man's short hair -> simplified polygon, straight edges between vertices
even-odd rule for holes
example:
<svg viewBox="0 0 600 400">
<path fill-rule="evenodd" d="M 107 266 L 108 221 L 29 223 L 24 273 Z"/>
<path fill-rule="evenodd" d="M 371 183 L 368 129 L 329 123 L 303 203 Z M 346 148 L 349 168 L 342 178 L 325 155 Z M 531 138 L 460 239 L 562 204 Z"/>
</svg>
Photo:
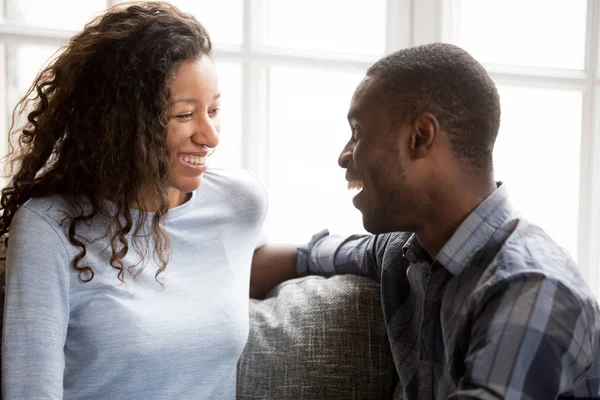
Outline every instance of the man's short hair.
<svg viewBox="0 0 600 400">
<path fill-rule="evenodd" d="M 385 101 L 395 125 L 426 112 L 435 115 L 443 129 L 448 133 L 454 154 L 476 171 L 492 169 L 492 154 L 494 144 L 499 128 L 501 114 L 499 96 L 495 85 L 481 64 L 463 49 L 450 44 L 436 43 L 404 49 L 393 53 L 376 62 L 368 71 L 366 75 L 381 78 Z"/>
</svg>

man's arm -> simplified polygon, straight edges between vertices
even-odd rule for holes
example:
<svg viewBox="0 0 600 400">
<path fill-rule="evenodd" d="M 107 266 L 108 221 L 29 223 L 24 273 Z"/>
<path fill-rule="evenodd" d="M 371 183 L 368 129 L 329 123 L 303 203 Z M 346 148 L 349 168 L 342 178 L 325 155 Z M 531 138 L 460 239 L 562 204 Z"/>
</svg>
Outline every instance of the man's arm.
<svg viewBox="0 0 600 400">
<path fill-rule="evenodd" d="M 299 277 L 297 270 L 298 249 L 295 245 L 281 244 L 266 244 L 255 250 L 252 261 L 250 283 L 250 298 L 263 298 L 267 293 L 281 282 Z"/>
<path fill-rule="evenodd" d="M 355 235 L 344 237 L 329 235 L 328 231 L 324 230 L 313 236 L 310 242 L 301 246 L 267 244 L 257 249 L 254 254 L 251 270 L 250 297 L 255 298 L 262 298 L 272 289 L 283 281 L 307 275 L 331 276 L 337 274 L 348 274 L 365 275 L 377 280 L 380 280 L 380 271 L 378 267 L 377 254 L 382 252 L 384 240 L 372 235 Z"/>
<path fill-rule="evenodd" d="M 340 274 L 352 274 L 366 276 L 376 280 L 380 280 L 380 262 L 388 235 L 353 235 L 345 237 L 330 235 L 328 231 L 324 230 L 315 235 L 308 244 L 299 247 L 298 262 L 298 272 L 300 276 L 312 274 L 327 277 Z"/>
<path fill-rule="evenodd" d="M 499 399 L 510 398 L 555 399 L 561 394 L 567 394 L 585 375 L 592 366 L 597 345 L 596 316 L 592 306 L 584 303 L 567 287 L 538 273 L 527 273 L 512 277 L 487 290 L 479 309 L 474 316 L 468 350 L 465 360 L 465 372 L 459 382 L 459 388 L 447 399 Z M 597 398 L 597 394 L 589 393 L 589 398 Z"/>
</svg>

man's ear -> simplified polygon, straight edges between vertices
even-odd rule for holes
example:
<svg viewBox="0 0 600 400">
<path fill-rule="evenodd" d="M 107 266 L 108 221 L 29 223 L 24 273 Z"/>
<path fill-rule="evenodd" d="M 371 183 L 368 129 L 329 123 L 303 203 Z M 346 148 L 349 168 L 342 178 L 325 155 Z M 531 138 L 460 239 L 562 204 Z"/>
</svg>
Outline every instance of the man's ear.
<svg viewBox="0 0 600 400">
<path fill-rule="evenodd" d="M 426 156 L 431 150 L 439 131 L 439 122 L 433 114 L 429 113 L 423 113 L 415 118 L 411 126 L 411 138 L 409 152 L 414 159 Z"/>
</svg>

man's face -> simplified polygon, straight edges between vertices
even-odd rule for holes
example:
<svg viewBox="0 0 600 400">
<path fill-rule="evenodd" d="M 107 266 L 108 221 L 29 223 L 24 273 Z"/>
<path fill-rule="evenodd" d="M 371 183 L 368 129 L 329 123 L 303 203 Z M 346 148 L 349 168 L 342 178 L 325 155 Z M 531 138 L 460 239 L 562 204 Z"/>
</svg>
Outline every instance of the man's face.
<svg viewBox="0 0 600 400">
<path fill-rule="evenodd" d="M 353 96 L 348 116 L 352 134 L 339 157 L 339 165 L 345 169 L 349 188 L 363 189 L 353 198 L 354 206 L 362 212 L 364 229 L 372 233 L 380 233 L 398 231 L 416 231 L 415 216 L 419 210 L 416 196 L 417 192 L 412 171 L 412 162 L 408 153 L 408 147 L 410 131 L 410 124 L 399 124 L 395 128 L 385 104 L 380 78 L 367 76 L 358 86 Z"/>
</svg>

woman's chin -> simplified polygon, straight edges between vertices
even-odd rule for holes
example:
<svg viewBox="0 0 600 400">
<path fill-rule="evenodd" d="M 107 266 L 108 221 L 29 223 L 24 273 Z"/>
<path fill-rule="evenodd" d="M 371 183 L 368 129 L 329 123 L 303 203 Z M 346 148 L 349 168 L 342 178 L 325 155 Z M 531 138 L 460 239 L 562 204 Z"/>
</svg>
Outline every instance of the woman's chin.
<svg viewBox="0 0 600 400">
<path fill-rule="evenodd" d="M 177 177 L 175 179 L 171 179 L 171 187 L 180 191 L 188 193 L 193 191 L 199 188 L 202 182 L 204 173 L 196 176 L 191 177 L 187 176 Z"/>
<path fill-rule="evenodd" d="M 170 190 L 169 190 L 171 198 L 177 197 L 182 198 L 188 198 L 187 194 L 188 195 L 199 188 L 202 182 L 203 174 L 196 177 L 186 177 L 178 179 L 171 180 L 170 185 Z"/>
</svg>

